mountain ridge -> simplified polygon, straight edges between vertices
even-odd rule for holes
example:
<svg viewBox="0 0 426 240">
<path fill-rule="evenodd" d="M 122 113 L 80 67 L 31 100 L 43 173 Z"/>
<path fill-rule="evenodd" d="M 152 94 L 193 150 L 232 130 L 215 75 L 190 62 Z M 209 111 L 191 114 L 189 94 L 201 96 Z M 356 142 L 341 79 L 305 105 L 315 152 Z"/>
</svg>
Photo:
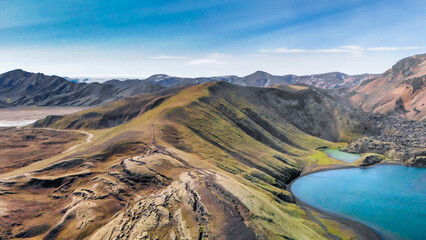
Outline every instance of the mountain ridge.
<svg viewBox="0 0 426 240">
<path fill-rule="evenodd" d="M 187 78 L 176 77 L 163 74 L 155 74 L 141 81 L 158 84 L 167 87 L 172 87 L 188 85 L 193 85 L 215 81 L 224 81 L 243 86 L 267 87 L 278 84 L 307 84 L 316 87 L 327 89 L 350 87 L 355 85 L 365 80 L 368 80 L 379 76 L 379 74 L 367 74 L 349 75 L 339 72 L 334 72 L 309 75 L 300 75 L 300 76 L 292 74 L 284 75 L 275 75 L 259 70 L 242 78 L 234 75 L 226 76 L 209 77 Z"/>
<path fill-rule="evenodd" d="M 278 239 L 282 236 L 295 239 L 327 239 L 327 231 L 310 221 L 308 216 L 294 204 L 294 199 L 286 189 L 287 185 L 300 174 L 303 169 L 335 161 L 328 158 L 319 162 L 311 156 L 316 147 L 337 144 L 324 139 L 336 140 L 349 139 L 352 132 L 359 134 L 365 128 L 354 119 L 346 118 L 345 107 L 340 104 L 338 96 L 331 96 L 323 90 L 307 86 L 293 85 L 277 86 L 268 88 L 241 86 L 222 81 L 216 81 L 169 91 L 130 97 L 66 116 L 41 120 L 35 123 L 36 128 L 80 129 L 84 131 L 101 131 L 101 138 L 96 138 L 85 148 L 73 153 L 73 158 L 84 158 L 90 169 L 102 169 L 98 176 L 106 175 L 101 172 L 114 173 L 123 182 L 134 182 L 134 188 L 139 189 L 138 182 L 157 188 L 179 193 L 177 199 L 192 199 L 190 211 L 186 210 L 186 200 L 173 201 L 176 197 L 155 198 L 161 208 L 152 212 L 166 217 L 171 216 L 179 222 L 180 210 L 189 226 L 188 234 L 196 238 L 207 239 L 223 235 L 227 239 L 252 239 L 252 236 L 235 236 L 235 226 L 244 233 L 255 232 L 260 239 Z M 113 232 L 111 228 L 121 229 L 123 216 L 115 215 L 106 224 L 91 232 L 94 239 L 107 235 L 116 236 L 121 233 L 136 235 L 145 228 L 135 227 Z M 152 238 L 173 233 L 180 236 L 184 234 L 173 224 L 162 226 L 155 219 L 147 235 Z M 127 209 L 133 215 L 147 210 L 143 207 L 150 203 L 150 197 L 144 197 L 130 203 Z M 134 112 L 131 118 L 111 122 L 105 129 L 103 124 L 116 115 L 125 115 Z M 177 186 L 186 173 L 191 177 L 191 183 L 187 183 L 182 189 L 188 189 L 188 193 Z M 134 145 L 141 151 L 148 151 L 142 155 L 131 156 L 127 148 Z M 129 219 L 129 224 L 140 224 L 145 221 L 143 217 Z M 70 226 L 79 225 L 80 218 L 68 220 Z M 77 166 L 66 170 L 68 174 L 77 170 Z M 93 186 L 86 186 L 91 191 L 98 192 Z M 95 201 L 96 206 L 102 206 L 102 201 Z M 69 214 L 79 209 L 70 207 Z M 135 190 L 125 192 L 133 196 Z M 163 207 L 170 213 L 162 214 Z M 87 209 L 82 201 L 80 205 L 83 209 Z M 166 160 L 172 164 L 161 165 Z M 223 218 L 232 220 L 223 222 Z M 82 234 L 79 230 L 73 234 Z M 148 163 L 154 158 L 156 162 Z M 202 226 L 195 229 L 191 226 Z M 155 195 L 161 196 L 167 192 Z M 66 229 L 61 234 L 67 234 Z M 43 169 L 52 169 L 47 166 Z"/>
<path fill-rule="evenodd" d="M 64 78 L 54 75 L 45 75 L 41 73 L 33 73 L 27 72 L 21 69 L 16 69 L 0 75 L 0 101 L 6 102 L 13 106 L 29 106 L 33 105 L 44 106 L 91 106 L 118 99 L 117 98 L 158 91 L 167 88 L 195 85 L 215 81 L 224 81 L 243 86 L 252 86 L 265 87 L 280 84 L 295 84 L 299 83 L 306 84 L 323 88 L 338 88 L 357 83 L 375 76 L 370 74 L 356 75 L 352 76 L 337 72 L 321 74 L 301 76 L 292 75 L 276 76 L 262 71 L 258 71 L 244 77 L 232 76 L 205 77 L 195 78 L 185 78 L 175 77 L 163 74 L 156 74 L 143 80 L 135 79 L 119 80 L 115 79 L 109 80 L 102 83 L 94 82 L 88 83 L 84 82 L 78 82 L 74 79 L 68 78 Z"/>
<path fill-rule="evenodd" d="M 75 79 L 70 80 L 57 76 L 48 76 L 41 73 L 31 73 L 18 69 L 0 75 L 0 107 L 27 106 L 93 106 L 126 97 L 147 93 L 152 93 L 171 88 L 202 84 L 210 82 L 223 81 L 242 86 L 265 87 L 272 87 L 276 85 L 297 84 L 303 84 L 327 90 L 342 97 L 342 99 L 348 99 L 355 107 L 361 107 L 364 111 L 398 115 L 417 120 L 426 119 L 426 93 L 425 89 L 426 77 L 426 54 L 420 54 L 400 60 L 391 68 L 381 75 L 375 74 L 367 74 L 349 75 L 339 72 L 334 72 L 301 76 L 291 75 L 276 76 L 263 71 L 257 71 L 249 75 L 242 77 L 232 75 L 228 76 L 189 78 L 176 77 L 163 74 L 155 74 L 143 80 L 135 79 L 120 80 L 114 79 L 101 83 L 96 82 L 90 83 L 76 83 Z"/>
<path fill-rule="evenodd" d="M 123 87 L 118 87 L 111 84 L 91 83 L 75 83 L 58 76 L 48 76 L 41 73 L 32 73 L 17 69 L 0 75 L 0 101 L 4 101 L 8 103 L 12 106 L 30 106 L 34 105 L 41 106 L 89 106 L 98 105 L 104 102 L 112 101 L 124 96 L 129 96 L 142 93 L 163 90 L 165 87 L 144 83 L 139 83 L 137 87 L 130 89 Z"/>
<path fill-rule="evenodd" d="M 349 89 L 345 96 L 356 106 L 361 107 L 364 111 L 381 113 L 386 114 L 402 115 L 410 119 L 421 120 L 426 119 L 426 53 L 405 58 L 399 61 L 383 74 L 377 78 L 365 81 Z"/>
</svg>

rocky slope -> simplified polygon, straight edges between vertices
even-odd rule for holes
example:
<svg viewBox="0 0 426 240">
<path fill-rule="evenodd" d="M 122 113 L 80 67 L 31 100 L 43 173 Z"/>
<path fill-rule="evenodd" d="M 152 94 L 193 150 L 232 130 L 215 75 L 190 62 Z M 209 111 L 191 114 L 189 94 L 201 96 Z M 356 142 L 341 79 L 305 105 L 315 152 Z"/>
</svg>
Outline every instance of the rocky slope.
<svg viewBox="0 0 426 240">
<path fill-rule="evenodd" d="M 8 103 L 12 106 L 28 106 L 32 105 L 43 106 L 89 106 L 98 105 L 104 102 L 115 100 L 121 97 L 158 91 L 164 89 L 164 87 L 146 83 L 139 83 L 134 86 L 124 86 L 113 83 L 109 84 L 92 83 L 88 84 L 84 83 L 76 83 L 68 81 L 63 78 L 56 76 L 49 76 L 39 73 L 31 73 L 20 70 L 15 70 L 0 75 L 0 100 Z"/>
<path fill-rule="evenodd" d="M 374 131 L 363 137 L 352 140 L 344 149 L 346 151 L 356 153 L 367 153 L 365 152 L 382 154 L 390 159 L 397 160 L 409 166 L 426 167 L 426 123 L 423 121 L 417 121 L 409 120 L 403 117 L 372 114 L 364 114 L 362 122 L 374 129 Z"/>
<path fill-rule="evenodd" d="M 360 106 L 364 111 L 371 112 L 398 115 L 404 116 L 410 119 L 421 120 L 426 119 L 426 92 L 425 88 L 426 82 L 426 54 L 422 54 L 403 59 L 398 62 L 390 69 L 384 73 L 378 78 L 363 82 L 356 86 L 350 89 L 346 95 L 356 106 Z"/>
</svg>

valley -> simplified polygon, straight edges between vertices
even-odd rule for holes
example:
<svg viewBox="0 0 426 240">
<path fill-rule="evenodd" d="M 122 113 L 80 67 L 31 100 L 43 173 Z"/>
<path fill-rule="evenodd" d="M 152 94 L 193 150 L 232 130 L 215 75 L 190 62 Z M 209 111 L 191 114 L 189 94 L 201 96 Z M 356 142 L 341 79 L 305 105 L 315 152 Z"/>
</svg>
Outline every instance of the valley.
<svg viewBox="0 0 426 240">
<path fill-rule="evenodd" d="M 318 192 L 306 187 L 308 194 L 295 191 L 294 185 L 319 174 L 333 174 L 340 171 L 378 171 L 380 175 L 392 177 L 379 172 L 390 164 L 398 164 L 399 169 L 412 170 L 420 183 L 412 182 L 420 193 L 414 196 L 422 198 L 424 191 L 424 171 L 412 167 L 425 167 L 426 122 L 404 115 L 364 110 L 351 102 L 344 87 L 332 90 L 303 84 L 272 84 L 267 86 L 243 86 L 224 81 L 216 81 L 162 88 L 147 92 L 133 92 L 132 86 L 142 84 L 138 81 L 114 81 L 114 92 L 100 104 L 75 98 L 69 103 L 62 94 L 35 103 L 37 92 L 31 100 L 12 100 L 14 104 L 23 103 L 42 104 L 35 109 L 38 120 L 27 126 L 1 128 L 0 171 L 0 239 L 266 239 L 386 239 L 376 225 L 353 213 L 339 214 L 345 210 L 333 210 L 345 195 L 328 191 L 327 182 L 313 180 Z M 379 181 L 370 177 L 361 182 L 354 182 L 348 191 L 366 188 L 371 196 L 380 191 Z M 10 111 L 2 116 L 4 121 L 27 121 L 20 114 L 21 109 L 8 107 L 0 111 Z M 50 104 L 85 106 L 81 108 L 64 108 L 74 112 L 65 112 L 45 107 Z M 325 201 L 336 198 L 340 200 L 328 201 L 332 206 L 323 207 L 314 202 L 318 195 Z M 398 191 L 404 194 L 410 187 L 401 186 Z M 424 234 L 418 226 L 413 224 L 417 234 Z M 120 94 L 123 87 L 133 94 Z M 360 195 L 360 199 L 369 203 L 370 199 Z M 41 78 L 28 77 L 24 82 Z M 401 204 L 412 200 L 400 199 Z M 365 79 L 356 84 L 364 84 Z"/>
<path fill-rule="evenodd" d="M 140 1 L 0 0 L 0 178 L 0 240 L 426 240 L 426 60 L 426 0 L 383 1 L 374 0 L 324 1 L 300 0 L 295 1 L 233 0 L 197 1 L 190 0 Z"/>
</svg>

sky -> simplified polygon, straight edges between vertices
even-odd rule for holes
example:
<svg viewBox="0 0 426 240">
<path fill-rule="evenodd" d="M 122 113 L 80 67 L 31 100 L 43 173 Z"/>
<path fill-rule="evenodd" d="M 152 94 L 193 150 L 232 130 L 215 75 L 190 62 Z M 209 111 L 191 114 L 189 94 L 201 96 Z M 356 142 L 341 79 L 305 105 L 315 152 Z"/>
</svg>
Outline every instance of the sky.
<svg viewBox="0 0 426 240">
<path fill-rule="evenodd" d="M 244 76 L 261 69 L 275 75 L 296 74 L 300 75 L 338 71 L 350 74 L 369 73 L 382 73 L 404 57 L 426 52 L 426 1 L 422 0 L 273 0 L 174 0 L 142 0 L 0 0 L 0 73 L 16 69 L 70 77 L 127 78 L 143 78 L 158 73 L 185 77 L 235 75 Z"/>
</svg>

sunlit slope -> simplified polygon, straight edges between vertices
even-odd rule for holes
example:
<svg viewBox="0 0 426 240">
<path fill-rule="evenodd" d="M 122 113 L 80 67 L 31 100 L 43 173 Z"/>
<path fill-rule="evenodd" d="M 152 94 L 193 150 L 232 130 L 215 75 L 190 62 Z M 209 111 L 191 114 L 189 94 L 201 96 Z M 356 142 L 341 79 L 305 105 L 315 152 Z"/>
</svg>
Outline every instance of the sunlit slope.
<svg viewBox="0 0 426 240">
<path fill-rule="evenodd" d="M 299 175 L 304 168 L 322 164 L 340 163 L 322 155 L 320 160 L 312 157 L 317 147 L 324 146 L 337 146 L 335 142 L 351 134 L 360 134 L 359 122 L 344 117 L 345 111 L 334 98 L 314 88 L 296 86 L 267 88 L 242 87 L 223 82 L 215 82 L 155 95 L 146 95 L 122 100 L 61 118 L 52 117 L 38 122 L 35 126 L 85 129 L 96 134 L 92 143 L 73 152 L 73 157 L 79 156 L 90 161 L 96 171 L 111 171 L 108 163 L 114 159 L 114 164 L 126 157 L 132 157 L 138 146 L 142 149 L 155 148 L 154 152 L 167 155 L 184 164 L 172 175 L 165 174 L 171 178 L 163 184 L 168 188 L 154 188 L 153 192 L 160 191 L 159 196 L 167 196 L 171 190 L 186 195 L 184 184 L 189 180 L 201 197 L 199 200 L 209 213 L 202 216 L 210 223 L 199 222 L 200 226 L 198 234 L 202 236 L 231 236 L 233 231 L 231 225 L 224 227 L 222 219 L 227 218 L 227 211 L 218 211 L 234 204 L 240 217 L 233 224 L 248 234 L 252 231 L 258 238 L 279 239 L 285 238 L 298 239 L 323 239 L 331 237 L 327 227 L 293 203 L 293 197 L 286 190 L 287 184 Z M 116 215 L 108 224 L 97 230 L 89 230 L 94 238 L 116 233 L 108 232 L 113 228 L 121 228 L 122 219 L 127 215 Z M 177 234 L 173 226 L 164 226 L 147 231 L 151 237 L 159 236 L 160 232 Z M 333 233 L 346 238 L 354 234 L 337 223 L 333 223 Z M 171 204 L 168 210 L 172 216 L 179 216 L 183 203 L 178 201 Z M 136 206 L 148 206 L 150 199 L 142 198 L 142 202 L 127 211 L 133 215 L 142 210 Z M 126 235 L 140 234 L 131 229 L 124 229 Z M 188 234 L 194 237 L 197 228 L 190 227 Z M 111 113 L 122 117 L 119 121 L 110 119 Z M 186 219 L 187 224 L 197 224 L 197 221 Z M 208 186 L 216 186 L 220 189 L 214 191 Z M 111 126 L 115 127 L 98 130 L 92 130 Z M 120 162 L 126 167 L 126 162 Z M 136 225 L 138 220 L 132 220 Z"/>
<path fill-rule="evenodd" d="M 426 119 L 426 69 L 426 53 L 405 58 L 399 61 L 390 69 L 377 78 L 363 82 L 351 89 L 347 96 L 354 104 L 361 107 L 364 111 L 387 114 L 404 116 L 410 119 L 418 120 L 422 120 Z"/>
</svg>

